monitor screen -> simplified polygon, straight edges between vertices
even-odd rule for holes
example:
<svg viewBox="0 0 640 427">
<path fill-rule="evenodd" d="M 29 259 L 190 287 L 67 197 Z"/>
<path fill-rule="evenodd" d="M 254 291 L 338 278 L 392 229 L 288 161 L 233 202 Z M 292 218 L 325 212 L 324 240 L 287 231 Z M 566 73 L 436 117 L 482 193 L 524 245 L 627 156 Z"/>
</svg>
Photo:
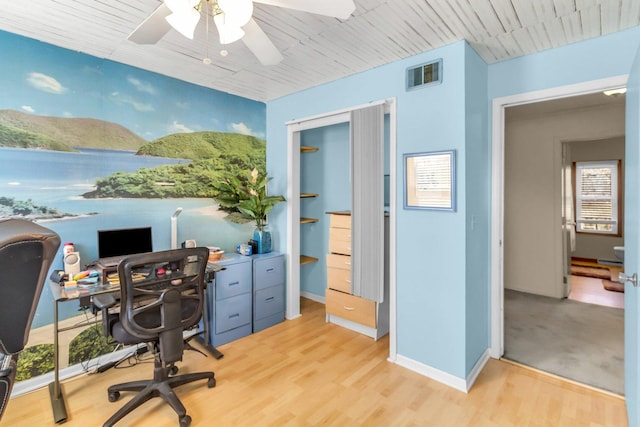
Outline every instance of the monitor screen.
<svg viewBox="0 0 640 427">
<path fill-rule="evenodd" d="M 141 227 L 137 228 L 118 229 L 108 230 L 98 230 L 98 258 L 104 258 L 128 255 L 149 252 L 153 252 L 152 241 L 152 231 L 151 227 Z"/>
</svg>

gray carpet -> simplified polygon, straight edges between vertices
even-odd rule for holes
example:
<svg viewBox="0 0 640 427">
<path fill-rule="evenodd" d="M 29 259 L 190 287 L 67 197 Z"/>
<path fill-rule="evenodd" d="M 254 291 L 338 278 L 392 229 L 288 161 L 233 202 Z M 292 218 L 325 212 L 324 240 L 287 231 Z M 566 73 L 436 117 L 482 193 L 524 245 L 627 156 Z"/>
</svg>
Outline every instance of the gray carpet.
<svg viewBox="0 0 640 427">
<path fill-rule="evenodd" d="M 504 338 L 505 358 L 531 367 L 622 395 L 624 394 L 624 309 L 606 307 L 564 299 L 558 299 L 505 289 L 504 296 L 505 320 L 505 334 Z"/>
</svg>

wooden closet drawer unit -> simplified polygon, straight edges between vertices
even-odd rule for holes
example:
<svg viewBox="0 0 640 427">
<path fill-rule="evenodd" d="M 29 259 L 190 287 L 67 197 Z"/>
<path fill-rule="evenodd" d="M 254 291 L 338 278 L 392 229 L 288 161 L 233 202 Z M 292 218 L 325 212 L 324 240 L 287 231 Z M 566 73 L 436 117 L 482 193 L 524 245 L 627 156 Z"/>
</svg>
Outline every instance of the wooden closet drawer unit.
<svg viewBox="0 0 640 427">
<path fill-rule="evenodd" d="M 351 253 L 351 230 L 344 228 L 337 228 L 331 227 L 329 230 L 329 248 L 330 252 L 339 254 L 350 255 Z"/>
<path fill-rule="evenodd" d="M 330 217 L 330 227 L 335 228 L 340 228 L 351 229 L 351 215 L 331 214 Z"/>
<path fill-rule="evenodd" d="M 348 293 L 352 293 L 351 284 L 351 271 L 343 269 L 331 267 L 327 267 L 327 284 L 328 288 L 337 290 L 343 292 Z"/>
<path fill-rule="evenodd" d="M 376 327 L 376 304 L 374 301 L 361 298 L 348 294 L 330 289 L 326 289 L 326 313 L 334 315 L 374 328 Z"/>
</svg>

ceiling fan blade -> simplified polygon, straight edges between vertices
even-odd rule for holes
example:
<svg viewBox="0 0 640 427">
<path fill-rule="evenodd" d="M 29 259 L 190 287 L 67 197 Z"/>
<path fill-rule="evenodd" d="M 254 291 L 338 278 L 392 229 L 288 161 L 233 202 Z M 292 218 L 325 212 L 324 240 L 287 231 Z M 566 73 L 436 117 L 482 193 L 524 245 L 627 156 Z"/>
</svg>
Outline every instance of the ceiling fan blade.
<svg viewBox="0 0 640 427">
<path fill-rule="evenodd" d="M 173 12 L 163 3 L 149 16 L 128 36 L 128 40 L 132 41 L 138 44 L 153 44 L 157 42 L 172 28 L 165 18 Z"/>
<path fill-rule="evenodd" d="M 355 8 L 354 0 L 253 0 L 255 3 L 259 3 L 286 8 L 343 19 L 348 19 Z"/>
<path fill-rule="evenodd" d="M 242 28 L 245 32 L 245 36 L 241 39 L 263 65 L 275 65 L 282 61 L 283 56 L 264 31 L 259 26 L 253 18 Z"/>
</svg>

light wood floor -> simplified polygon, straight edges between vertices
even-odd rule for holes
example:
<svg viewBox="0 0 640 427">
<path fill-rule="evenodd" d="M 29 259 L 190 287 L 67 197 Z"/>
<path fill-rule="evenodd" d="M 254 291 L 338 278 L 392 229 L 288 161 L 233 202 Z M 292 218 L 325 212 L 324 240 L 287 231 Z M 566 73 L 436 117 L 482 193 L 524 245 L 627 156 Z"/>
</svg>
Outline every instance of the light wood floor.
<svg viewBox="0 0 640 427">
<path fill-rule="evenodd" d="M 219 360 L 188 351 L 180 371 L 214 370 L 218 382 L 216 388 L 208 389 L 203 382 L 183 386 L 177 391 L 193 420 L 192 426 L 425 426 L 450 427 L 558 426 L 623 427 L 627 425 L 624 400 L 601 393 L 498 360 L 490 360 L 467 395 L 387 361 L 388 351 L 388 336 L 378 342 L 335 325 L 324 323 L 324 305 L 303 298 L 301 304 L 303 316 L 220 347 L 226 356 Z M 69 419 L 64 426 L 100 426 L 129 396 L 124 394 L 117 403 L 108 403 L 106 389 L 111 383 L 151 377 L 152 364 L 143 363 L 127 369 L 111 370 L 101 374 L 80 376 L 64 382 Z M 47 390 L 42 389 L 11 400 L 0 426 L 54 426 Z M 117 426 L 156 427 L 177 426 L 177 419 L 172 410 L 159 399 L 153 399 L 123 419 Z"/>
<path fill-rule="evenodd" d="M 583 302 L 618 308 L 624 308 L 624 293 L 606 290 L 603 286 L 602 279 L 575 275 L 571 275 L 571 291 L 568 297 L 570 299 Z"/>
</svg>

